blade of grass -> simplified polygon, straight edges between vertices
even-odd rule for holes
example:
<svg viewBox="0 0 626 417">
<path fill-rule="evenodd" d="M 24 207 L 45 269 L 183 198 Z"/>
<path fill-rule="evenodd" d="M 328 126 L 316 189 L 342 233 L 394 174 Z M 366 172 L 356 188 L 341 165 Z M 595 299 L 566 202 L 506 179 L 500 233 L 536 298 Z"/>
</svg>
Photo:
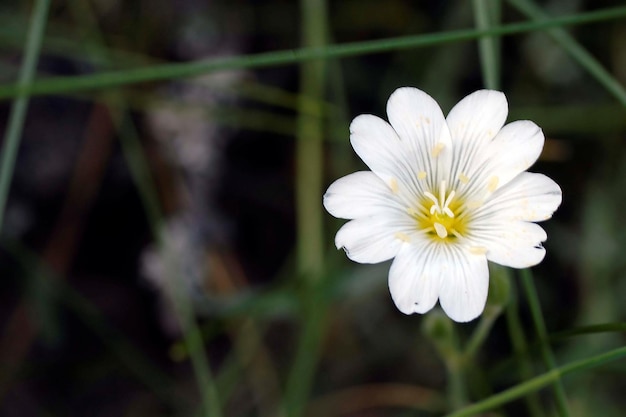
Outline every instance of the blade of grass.
<svg viewBox="0 0 626 417">
<path fill-rule="evenodd" d="M 563 331 L 558 332 L 550 335 L 550 340 L 558 340 L 572 337 L 576 336 L 589 335 L 598 333 L 613 332 L 619 332 L 621 333 L 626 332 L 626 322 L 617 322 L 613 323 L 604 323 L 600 324 L 583 326 Z"/>
<path fill-rule="evenodd" d="M 531 314 L 539 340 L 544 361 L 549 370 L 554 370 L 556 366 L 554 355 L 549 344 L 546 327 L 544 321 L 538 296 L 533 280 L 532 274 L 529 269 L 522 269 L 520 273 L 524 290 L 528 299 Z M 568 402 L 562 382 L 559 377 L 553 383 L 553 388 L 555 396 L 557 408 L 560 416 L 565 417 L 569 416 Z"/>
<path fill-rule="evenodd" d="M 478 42 L 483 79 L 484 84 L 487 89 L 500 90 L 500 56 L 499 52 L 500 46 L 500 38 L 496 36 L 486 36 L 479 38 Z M 484 31 L 490 29 L 500 18 L 500 0 L 473 0 L 474 15 L 477 29 Z"/>
<path fill-rule="evenodd" d="M 286 412 L 289 417 L 300 416 L 304 413 L 315 375 L 324 328 L 326 309 L 326 302 L 320 302 L 321 298 L 310 294 L 318 294 L 324 265 L 323 217 L 321 208 L 323 161 L 322 147 L 323 143 L 323 125 L 321 104 L 325 95 L 327 64 L 322 59 L 302 63 L 300 69 L 300 96 L 296 148 L 296 191 L 297 235 L 297 268 L 298 276 L 302 281 L 301 286 L 307 290 L 301 293 L 304 309 L 304 319 L 293 364 L 288 377 L 286 392 Z M 301 0 L 302 41 L 304 45 L 316 48 L 323 47 L 327 42 L 327 7 L 326 0 Z M 314 103 L 314 112 L 309 108 Z"/>
<path fill-rule="evenodd" d="M 258 68 L 291 64 L 310 60 L 321 59 L 340 58 L 398 50 L 439 45 L 452 42 L 470 41 L 485 36 L 500 36 L 545 30 L 550 28 L 583 24 L 618 19 L 626 17 L 626 7 L 617 7 L 531 22 L 524 22 L 494 27 L 488 30 L 469 29 L 343 44 L 321 47 L 305 48 L 199 61 L 184 63 L 157 65 L 129 70 L 105 72 L 89 75 L 66 77 L 51 77 L 27 86 L 13 84 L 0 86 L 0 100 L 21 95 L 36 95 L 74 92 L 83 90 L 98 89 L 151 81 L 178 79 L 212 72 L 243 68 Z"/>
<path fill-rule="evenodd" d="M 108 106 L 119 133 L 122 151 L 140 195 L 152 234 L 157 243 L 167 269 L 169 292 L 172 298 L 176 315 L 183 333 L 202 400 L 204 416 L 221 417 L 221 405 L 207 356 L 205 351 L 201 332 L 196 322 L 193 307 L 184 293 L 182 287 L 173 282 L 174 278 L 179 276 L 181 268 L 178 262 L 165 244 L 164 221 L 155 184 L 152 178 L 147 160 L 143 152 L 136 127 L 130 118 L 123 98 L 117 91 L 110 91 L 101 98 Z M 77 0 L 73 0 L 70 5 L 76 21 L 83 24 L 84 35 L 103 47 L 106 46 L 94 13 L 88 3 Z M 105 60 L 110 58 L 105 54 L 99 58 Z"/>
<path fill-rule="evenodd" d="M 520 321 L 518 305 L 518 297 L 512 284 L 511 292 L 512 291 L 506 310 L 506 318 L 508 331 L 515 357 L 520 359 L 516 361 L 519 374 L 521 380 L 530 380 L 534 374 L 528 351 L 527 339 Z M 529 393 L 525 398 L 526 405 L 531 416 L 538 417 L 545 415 L 539 401 L 537 395 L 533 393 Z M 511 276 L 510 269 L 506 269 Z"/>
<path fill-rule="evenodd" d="M 59 276 L 39 257 L 17 241 L 1 240 L 0 246 L 10 254 L 20 265 L 25 272 L 26 278 L 35 281 L 33 284 L 48 293 L 75 314 L 77 318 L 85 323 L 129 372 L 139 381 L 159 396 L 159 399 L 179 410 L 183 409 L 182 400 L 170 389 L 172 382 L 168 376 L 162 372 L 115 328 L 108 323 L 97 308 L 87 299 L 67 284 L 67 280 Z"/>
<path fill-rule="evenodd" d="M 26 95 L 15 99 L 12 105 L 4 138 L 0 163 L 0 232 L 3 224 L 4 214 L 15 163 L 27 110 L 29 99 Z M 31 18 L 25 51 L 24 59 L 16 86 L 23 88 L 27 88 L 34 78 L 47 19 L 50 0 L 39 0 L 35 3 Z"/>
<path fill-rule="evenodd" d="M 574 362 L 568 364 L 557 368 L 519 384 L 467 407 L 449 414 L 444 417 L 466 417 L 475 415 L 497 407 L 529 394 L 545 387 L 559 380 L 564 376 L 568 374 L 585 370 L 600 366 L 606 363 L 626 357 L 626 347 L 621 347 L 610 351 Z"/>
<path fill-rule="evenodd" d="M 558 28 L 548 30 L 547 33 L 553 40 L 563 47 L 566 52 L 586 70 L 592 76 L 611 94 L 623 105 L 626 106 L 626 90 L 598 61 L 595 57 L 584 48 L 568 33 L 563 29 Z M 530 0 L 508 0 L 510 4 L 535 22 L 548 21 L 549 17 L 544 11 Z"/>
</svg>

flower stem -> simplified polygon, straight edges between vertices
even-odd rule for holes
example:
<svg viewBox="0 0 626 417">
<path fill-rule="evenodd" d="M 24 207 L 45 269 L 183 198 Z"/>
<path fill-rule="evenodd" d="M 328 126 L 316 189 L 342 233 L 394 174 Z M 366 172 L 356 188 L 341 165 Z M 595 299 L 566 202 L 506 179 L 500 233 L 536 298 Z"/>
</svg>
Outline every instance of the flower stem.
<svg viewBox="0 0 626 417">
<path fill-rule="evenodd" d="M 508 330 L 515 357 L 520 358 L 517 362 L 519 375 L 521 380 L 527 380 L 531 379 L 533 375 L 533 371 L 528 353 L 528 347 L 526 341 L 526 336 L 523 331 L 519 316 L 516 290 L 512 289 L 511 297 L 506 309 L 506 317 Z M 544 415 L 538 398 L 535 393 L 531 393 L 525 397 L 526 404 L 528 408 L 529 415 L 535 417 L 541 417 Z"/>
<path fill-rule="evenodd" d="M 486 339 L 495 321 L 500 315 L 502 311 L 502 307 L 487 306 L 476 328 L 472 334 L 466 346 L 463 355 L 464 362 L 468 362 L 472 360 Z"/>
<path fill-rule="evenodd" d="M 28 96 L 20 96 L 14 100 L 11 108 L 2 149 L 0 168 L 0 230 L 2 229 L 5 209 L 11 181 L 13 176 L 14 168 L 27 110 L 29 100 Z M 21 67 L 17 84 L 17 88 L 28 88 L 34 79 L 49 9 L 50 0 L 37 0 L 32 13 L 26 44 L 24 60 Z"/>
<path fill-rule="evenodd" d="M 626 347 L 621 347 L 611 351 L 571 363 L 557 368 L 512 387 L 508 389 L 462 409 L 449 414 L 444 417 L 466 417 L 475 415 L 497 407 L 527 395 L 559 380 L 566 374 L 572 373 L 599 366 L 605 363 L 626 357 Z"/>
<path fill-rule="evenodd" d="M 537 292 L 533 280 L 532 273 L 528 268 L 521 271 L 522 284 L 528 300 L 532 318 L 538 335 L 544 361 L 548 369 L 552 370 L 556 369 L 556 364 L 553 353 L 549 344 L 547 332 L 540 305 Z M 556 400 L 557 408 L 560 416 L 565 417 L 569 416 L 568 403 L 562 381 L 557 377 L 553 382 L 553 388 Z"/>
</svg>

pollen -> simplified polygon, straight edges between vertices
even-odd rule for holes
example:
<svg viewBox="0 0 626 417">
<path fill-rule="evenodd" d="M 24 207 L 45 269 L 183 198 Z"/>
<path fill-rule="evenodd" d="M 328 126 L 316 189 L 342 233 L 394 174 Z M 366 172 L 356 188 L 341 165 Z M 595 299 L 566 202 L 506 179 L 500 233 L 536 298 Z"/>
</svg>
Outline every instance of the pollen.
<svg viewBox="0 0 626 417">
<path fill-rule="evenodd" d="M 486 253 L 488 249 L 482 246 L 470 246 L 469 249 L 470 253 L 478 255 L 482 255 Z"/>
<path fill-rule="evenodd" d="M 445 147 L 444 143 L 440 142 L 439 142 L 433 147 L 432 152 L 432 156 L 435 158 L 439 155 L 444 148 Z"/>
<path fill-rule="evenodd" d="M 489 192 L 493 192 L 495 191 L 497 187 L 499 182 L 499 178 L 496 176 L 494 176 L 490 178 L 487 188 L 488 188 Z"/>
<path fill-rule="evenodd" d="M 391 178 L 389 182 L 389 185 L 391 189 L 392 193 L 397 194 L 398 190 L 398 183 L 396 178 Z"/>
<path fill-rule="evenodd" d="M 468 183 L 470 179 L 464 173 L 460 173 L 458 176 L 459 181 L 464 184 L 466 184 Z"/>
<path fill-rule="evenodd" d="M 427 177 L 427 173 L 424 171 L 420 171 L 417 176 L 419 180 L 421 180 Z"/>
<path fill-rule="evenodd" d="M 408 210 L 410 215 L 416 220 L 418 229 L 435 241 L 453 242 L 463 238 L 468 229 L 468 217 L 464 215 L 465 205 L 463 199 L 459 199 L 455 190 L 450 190 L 447 186 L 447 182 L 443 180 L 434 192 L 426 191 L 423 194 L 423 198 L 417 206 L 417 209 Z"/>
<path fill-rule="evenodd" d="M 394 236 L 398 239 L 404 242 L 410 242 L 410 237 L 406 234 L 402 232 L 396 232 Z"/>
</svg>

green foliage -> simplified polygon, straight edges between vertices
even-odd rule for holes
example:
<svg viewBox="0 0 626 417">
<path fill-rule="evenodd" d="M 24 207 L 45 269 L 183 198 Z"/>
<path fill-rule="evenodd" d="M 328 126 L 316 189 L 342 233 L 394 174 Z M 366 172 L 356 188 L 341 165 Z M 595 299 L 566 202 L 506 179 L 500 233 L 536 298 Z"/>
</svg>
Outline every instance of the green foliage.
<svg viewBox="0 0 626 417">
<path fill-rule="evenodd" d="M 223 13 L 238 6 L 247 17 L 266 12 L 273 18 L 289 15 L 282 23 L 300 22 L 302 33 L 281 33 L 283 49 L 173 63 L 142 49 L 142 35 L 158 38 L 160 15 L 155 11 L 136 33 L 120 22 L 107 20 L 123 2 L 61 2 L 49 13 L 47 0 L 35 0 L 30 20 L 18 5 L 3 5 L 0 14 L 0 47 L 25 56 L 17 69 L 3 58 L 0 79 L 18 79 L 0 84 L 0 100 L 11 101 L 0 166 L 0 222 L 2 226 L 30 97 L 58 95 L 106 107 L 154 242 L 166 261 L 169 291 L 180 335 L 164 343 L 169 349 L 168 365 L 160 367 L 144 354 L 142 344 L 119 332 L 96 303 L 72 287 L 74 270 L 57 271 L 51 256 L 33 245 L 2 238 L 8 264 L 14 261 L 21 293 L 14 295 L 9 310 L 23 300 L 37 319 L 32 321 L 35 340 L 64 347 L 63 314 L 79 318 L 113 359 L 157 406 L 141 411 L 142 398 L 136 397 L 118 415 L 289 416 L 351 416 L 378 409 L 384 416 L 468 416 L 491 412 L 504 416 L 590 415 L 619 416 L 626 404 L 617 388 L 624 379 L 626 309 L 623 303 L 626 236 L 622 223 L 626 158 L 622 142 L 626 131 L 626 57 L 622 45 L 626 8 L 612 1 L 604 9 L 560 11 L 556 1 L 543 8 L 529 0 L 454 2 L 433 8 L 392 0 L 382 12 L 380 2 L 331 2 L 302 0 L 300 9 L 271 1 L 265 6 L 219 2 Z M 505 90 L 514 119 L 532 119 L 545 129 L 547 144 L 542 161 L 564 189 L 564 205 L 548 224 L 548 259 L 533 272 L 521 271 L 519 280 L 507 269 L 491 265 L 490 295 L 485 312 L 476 322 L 459 326 L 436 309 L 425 316 L 404 316 L 394 310 L 385 285 L 387 266 L 354 265 L 335 249 L 331 239 L 339 224 L 322 213 L 321 196 L 330 179 L 353 170 L 358 164 L 349 149 L 348 119 L 364 111 L 382 115 L 383 98 L 398 85 L 416 85 L 450 104 L 475 87 Z M 160 167 L 153 159 L 136 117 L 164 106 L 183 114 L 197 114 L 217 125 L 256 135 L 269 134 L 293 143 L 294 189 L 295 236 L 279 273 L 268 283 L 252 285 L 239 261 L 234 267 L 226 255 L 211 263 L 213 281 L 219 283 L 196 302 L 183 286 L 186 264 L 169 251 L 164 227 L 170 213 L 159 188 Z M 203 87 L 248 101 L 257 106 L 191 104 L 174 96 L 165 98 L 156 91 L 166 81 Z M 37 356 L 30 364 L 27 350 L 0 378 L 0 410 L 25 380 L 46 373 Z M 53 56 L 94 66 L 94 73 L 65 76 L 35 75 L 39 57 Z M 256 79 L 255 71 L 299 67 L 297 92 Z M 229 87 L 190 77 L 245 70 L 249 76 Z M 38 405 L 41 413 L 58 414 L 57 402 Z M 281 191 L 259 191 L 269 206 Z M 29 347 L 29 330 L 13 330 Z M 88 357 L 80 366 L 107 367 Z M 0 353 L 16 345 L 0 339 Z M 140 38 L 133 41 L 118 34 L 127 30 Z M 250 29 L 252 37 L 268 34 L 258 27 Z M 550 69 L 538 57 L 553 57 Z M 368 19 L 350 21 L 368 10 Z"/>
</svg>

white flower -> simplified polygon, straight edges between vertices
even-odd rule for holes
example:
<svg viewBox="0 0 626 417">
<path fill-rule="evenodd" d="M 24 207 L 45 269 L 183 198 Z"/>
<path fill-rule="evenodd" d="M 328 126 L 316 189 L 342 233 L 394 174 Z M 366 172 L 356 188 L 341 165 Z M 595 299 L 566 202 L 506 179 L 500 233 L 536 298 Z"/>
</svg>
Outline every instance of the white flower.
<svg viewBox="0 0 626 417">
<path fill-rule="evenodd" d="M 428 312 L 438 300 L 448 316 L 459 323 L 469 321 L 480 315 L 485 306 L 488 289 L 488 261 L 516 268 L 523 268 L 539 264 L 546 254 L 541 244 L 547 237 L 545 231 L 534 222 L 548 220 L 562 201 L 561 189 L 553 180 L 541 174 L 524 172 L 538 159 L 543 147 L 544 137 L 540 128 L 531 121 L 517 121 L 503 126 L 509 109 L 503 92 L 487 90 L 476 91 L 459 102 L 445 118 L 436 101 L 421 90 L 406 87 L 395 90 L 387 104 L 389 123 L 373 115 L 359 115 L 350 126 L 350 140 L 355 151 L 371 170 L 350 174 L 332 183 L 324 196 L 324 206 L 334 217 L 352 219 L 336 233 L 336 248 L 344 248 L 349 258 L 360 263 L 376 263 L 395 258 L 389 272 L 389 289 L 397 308 L 405 314 Z"/>
</svg>

